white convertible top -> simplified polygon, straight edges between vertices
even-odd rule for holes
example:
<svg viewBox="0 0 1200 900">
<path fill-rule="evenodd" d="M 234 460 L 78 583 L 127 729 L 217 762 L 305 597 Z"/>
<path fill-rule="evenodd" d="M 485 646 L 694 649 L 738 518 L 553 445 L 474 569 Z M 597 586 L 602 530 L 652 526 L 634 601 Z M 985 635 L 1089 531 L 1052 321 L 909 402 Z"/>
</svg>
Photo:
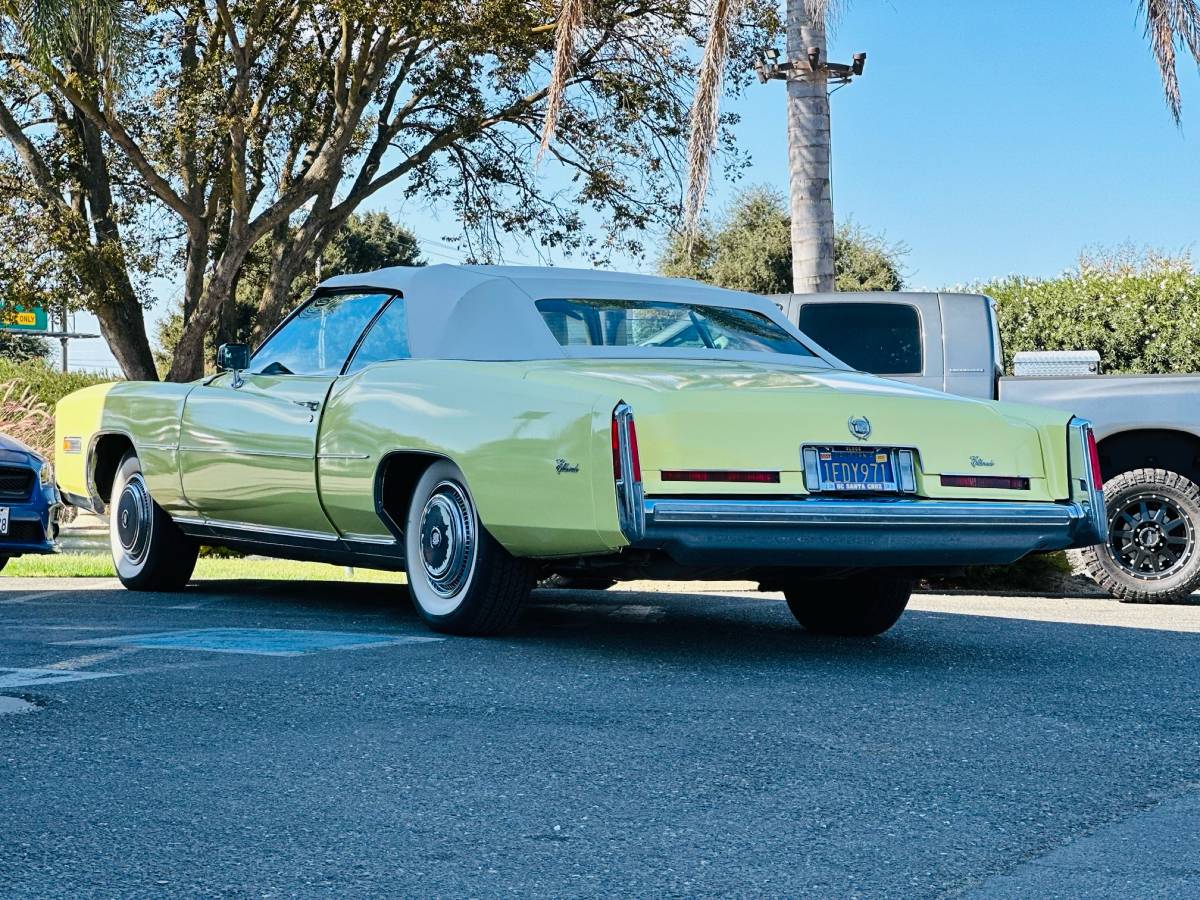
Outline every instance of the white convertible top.
<svg viewBox="0 0 1200 900">
<path fill-rule="evenodd" d="M 550 267 L 442 265 L 387 268 L 368 273 L 340 275 L 320 283 L 319 289 L 351 289 L 384 290 L 398 293 L 405 298 L 412 357 L 475 360 L 522 360 L 573 357 L 596 358 L 681 358 L 769 360 L 781 364 L 842 368 L 841 364 L 798 331 L 769 299 L 749 293 L 728 290 L 691 280 L 593 270 Z M 651 347 L 561 346 L 535 307 L 535 300 L 552 299 L 609 299 L 683 302 L 751 310 L 762 313 L 812 350 L 815 358 L 775 353 Z"/>
</svg>

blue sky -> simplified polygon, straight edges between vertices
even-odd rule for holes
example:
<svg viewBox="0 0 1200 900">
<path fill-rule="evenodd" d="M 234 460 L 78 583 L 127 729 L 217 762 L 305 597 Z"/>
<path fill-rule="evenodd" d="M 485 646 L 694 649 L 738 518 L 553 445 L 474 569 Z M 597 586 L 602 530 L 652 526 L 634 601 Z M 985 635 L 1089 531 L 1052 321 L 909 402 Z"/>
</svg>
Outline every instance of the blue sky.
<svg viewBox="0 0 1200 900">
<path fill-rule="evenodd" d="M 869 52 L 865 76 L 833 96 L 833 197 L 836 216 L 906 244 L 909 287 L 937 289 L 1013 273 L 1049 276 L 1073 266 L 1082 249 L 1128 243 L 1174 251 L 1192 250 L 1200 239 L 1200 78 L 1190 58 L 1181 61 L 1184 127 L 1176 128 L 1163 101 L 1161 83 L 1136 16 L 1136 0 L 1009 0 L 1001 3 L 972 0 L 852 0 L 831 38 L 830 59 L 845 62 L 859 49 Z M 714 182 L 708 208 L 717 212 L 743 187 L 756 183 L 787 190 L 783 83 L 753 86 L 728 105 L 743 116 L 737 136 L 755 163 L 741 184 Z M 430 262 L 455 261 L 458 255 L 439 239 L 454 230 L 448 214 L 404 203 L 397 192 L 379 196 L 371 207 L 387 210 L 421 236 Z M 73 357 L 92 368 L 111 360 L 99 340 L 73 344 Z M 618 261 L 621 268 L 652 271 L 654 259 Z M 529 251 L 513 247 L 508 261 L 531 260 Z"/>
</svg>

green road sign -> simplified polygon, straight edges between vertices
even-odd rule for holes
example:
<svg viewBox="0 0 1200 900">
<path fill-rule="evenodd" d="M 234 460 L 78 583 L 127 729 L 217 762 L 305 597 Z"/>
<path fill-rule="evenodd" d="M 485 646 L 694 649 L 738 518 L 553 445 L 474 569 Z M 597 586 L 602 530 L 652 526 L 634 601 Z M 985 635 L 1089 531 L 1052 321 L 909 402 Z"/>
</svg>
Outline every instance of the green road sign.
<svg viewBox="0 0 1200 900">
<path fill-rule="evenodd" d="M 46 310 L 40 307 L 27 307 L 0 301 L 0 329 L 12 331 L 48 331 L 48 316 Z"/>
</svg>

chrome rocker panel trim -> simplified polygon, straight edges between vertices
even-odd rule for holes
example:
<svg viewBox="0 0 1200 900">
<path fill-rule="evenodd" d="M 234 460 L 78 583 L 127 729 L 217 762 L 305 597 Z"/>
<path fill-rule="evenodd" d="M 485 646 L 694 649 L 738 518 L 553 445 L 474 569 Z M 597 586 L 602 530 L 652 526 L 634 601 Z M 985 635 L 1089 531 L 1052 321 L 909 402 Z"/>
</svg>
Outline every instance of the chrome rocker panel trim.
<svg viewBox="0 0 1200 900">
<path fill-rule="evenodd" d="M 893 499 L 847 499 L 747 500 L 658 498 L 644 500 L 645 531 L 632 543 L 637 548 L 661 550 L 679 563 L 778 566 L 936 567 L 1011 563 L 1030 553 L 1086 546 L 1103 539 L 1089 510 L 1081 503 L 961 501 Z"/>
</svg>

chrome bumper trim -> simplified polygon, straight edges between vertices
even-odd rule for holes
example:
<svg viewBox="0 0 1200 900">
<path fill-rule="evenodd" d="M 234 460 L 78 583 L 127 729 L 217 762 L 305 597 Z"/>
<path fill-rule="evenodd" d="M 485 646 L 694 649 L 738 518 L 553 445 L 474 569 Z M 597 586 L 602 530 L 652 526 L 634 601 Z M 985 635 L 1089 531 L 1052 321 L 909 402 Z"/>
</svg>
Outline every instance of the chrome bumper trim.
<svg viewBox="0 0 1200 900">
<path fill-rule="evenodd" d="M 981 527 L 998 525 L 1041 528 L 1048 524 L 1066 525 L 1073 520 L 1086 518 L 1086 514 L 1078 504 L 906 500 L 884 501 L 860 500 L 733 501 L 711 500 L 675 500 L 655 498 L 644 501 L 647 522 L 670 524 L 712 524 L 763 525 L 782 524 L 811 525 L 835 524 L 884 529 L 899 524 L 938 527 Z"/>
<path fill-rule="evenodd" d="M 632 546 L 663 551 L 677 562 L 696 565 L 781 566 L 891 566 L 942 567 L 1010 563 L 1030 553 L 1086 546 L 1102 539 L 1087 505 L 1076 502 L 1008 502 L 893 499 L 859 499 L 731 500 L 656 497 L 644 500 L 645 533 Z"/>
</svg>

